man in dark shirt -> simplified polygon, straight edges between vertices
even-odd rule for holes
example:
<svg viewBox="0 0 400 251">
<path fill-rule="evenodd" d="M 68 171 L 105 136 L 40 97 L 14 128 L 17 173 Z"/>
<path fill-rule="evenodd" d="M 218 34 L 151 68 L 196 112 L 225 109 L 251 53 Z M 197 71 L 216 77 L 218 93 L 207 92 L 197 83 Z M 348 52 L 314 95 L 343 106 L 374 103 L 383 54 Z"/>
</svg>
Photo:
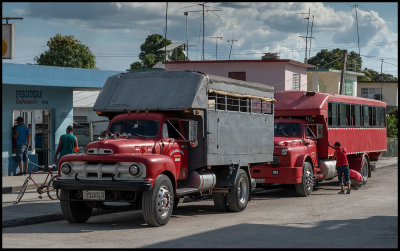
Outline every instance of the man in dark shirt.
<svg viewBox="0 0 400 251">
<path fill-rule="evenodd" d="M 16 139 L 17 148 L 16 153 L 16 157 L 17 162 L 19 165 L 20 171 L 16 176 L 24 174 L 25 176 L 28 168 L 28 148 L 30 144 L 30 135 L 29 128 L 24 125 L 24 121 L 22 117 L 19 117 L 15 120 L 17 121 L 17 125 L 14 131 L 13 132 L 13 138 Z M 25 168 L 23 172 L 23 163 L 21 162 L 25 162 Z"/>
</svg>

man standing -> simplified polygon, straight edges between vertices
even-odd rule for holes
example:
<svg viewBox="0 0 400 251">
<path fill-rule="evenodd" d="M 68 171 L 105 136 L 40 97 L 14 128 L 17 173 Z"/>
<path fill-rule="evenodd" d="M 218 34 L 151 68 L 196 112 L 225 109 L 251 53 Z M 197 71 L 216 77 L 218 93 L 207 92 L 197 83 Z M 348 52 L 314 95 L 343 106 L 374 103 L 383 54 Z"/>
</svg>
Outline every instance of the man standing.
<svg viewBox="0 0 400 251">
<path fill-rule="evenodd" d="M 74 148 L 78 148 L 78 144 L 77 137 L 72 134 L 73 132 L 73 128 L 70 124 L 70 126 L 68 126 L 66 130 L 66 134 L 62 135 L 59 140 L 59 144 L 55 155 L 54 162 L 55 164 L 57 161 L 57 155 L 60 154 L 59 159 L 63 156 L 67 154 L 71 154 L 74 153 Z"/>
<path fill-rule="evenodd" d="M 341 192 L 340 190 L 339 194 L 344 194 L 344 190 L 343 175 L 344 174 L 347 184 L 347 194 L 350 194 L 351 188 L 351 184 L 349 172 L 349 166 L 347 158 L 345 149 L 341 147 L 341 146 L 340 142 L 335 142 L 334 146 L 330 145 L 328 141 L 328 145 L 334 149 L 335 149 L 335 152 L 333 157 L 334 161 L 335 159 L 337 160 L 336 165 L 336 167 L 338 175 L 339 182 L 341 187 Z"/>
<path fill-rule="evenodd" d="M 22 117 L 19 117 L 15 120 L 17 121 L 17 125 L 14 131 L 13 132 L 13 138 L 16 139 L 16 143 L 17 147 L 16 152 L 16 159 L 19 165 L 20 171 L 19 173 L 14 176 L 18 176 L 24 174 L 25 176 L 28 168 L 28 147 L 30 144 L 30 135 L 29 128 L 24 125 L 24 121 Z M 25 162 L 25 168 L 23 172 L 23 163 L 21 162 Z"/>
</svg>

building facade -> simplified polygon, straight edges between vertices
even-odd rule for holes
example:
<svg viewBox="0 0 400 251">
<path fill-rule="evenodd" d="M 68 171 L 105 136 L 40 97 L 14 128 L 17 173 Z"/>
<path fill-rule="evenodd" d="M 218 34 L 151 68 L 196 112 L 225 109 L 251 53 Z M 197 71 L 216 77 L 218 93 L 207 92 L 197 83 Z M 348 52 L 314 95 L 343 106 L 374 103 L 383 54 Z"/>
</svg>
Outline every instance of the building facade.
<svg viewBox="0 0 400 251">
<path fill-rule="evenodd" d="M 398 81 L 359 81 L 357 89 L 357 96 L 366 98 L 375 99 L 383 101 L 387 103 L 387 111 L 391 110 L 398 107 Z"/>
<path fill-rule="evenodd" d="M 15 124 L 16 117 L 23 117 L 26 126 L 30 129 L 31 139 L 31 144 L 29 148 L 29 158 L 31 162 L 41 165 L 53 164 L 55 152 L 58 146 L 60 136 L 66 132 L 66 127 L 73 124 L 73 91 L 78 90 L 96 88 L 101 88 L 109 76 L 120 73 L 116 71 L 104 71 L 88 69 L 69 68 L 33 65 L 27 65 L 3 63 L 2 68 L 2 171 L 2 176 L 12 175 L 18 172 L 17 163 L 15 161 L 15 149 L 12 138 L 12 128 Z M 37 170 L 36 166 L 30 165 L 28 170 Z"/>
<path fill-rule="evenodd" d="M 307 84 L 308 82 L 307 90 L 312 91 L 333 94 L 339 94 L 341 78 L 341 70 L 325 69 L 308 69 L 307 76 Z M 342 95 L 357 96 L 357 76 L 363 76 L 366 74 L 362 73 L 354 72 L 350 71 L 346 71 L 344 75 L 344 84 L 342 87 Z"/>
<path fill-rule="evenodd" d="M 165 66 L 165 70 L 170 71 L 197 71 L 209 74 L 241 80 L 260 83 L 269 85 L 275 88 L 275 92 L 286 90 L 307 90 L 307 68 L 311 68 L 315 66 L 288 59 L 265 59 L 263 60 L 228 60 L 206 61 L 186 61 L 166 62 Z"/>
</svg>

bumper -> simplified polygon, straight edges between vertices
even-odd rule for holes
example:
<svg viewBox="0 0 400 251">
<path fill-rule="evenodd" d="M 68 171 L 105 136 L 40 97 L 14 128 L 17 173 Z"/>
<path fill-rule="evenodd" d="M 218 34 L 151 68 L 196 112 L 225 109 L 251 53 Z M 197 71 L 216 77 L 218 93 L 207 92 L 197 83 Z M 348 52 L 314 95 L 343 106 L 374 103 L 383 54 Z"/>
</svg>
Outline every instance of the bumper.
<svg viewBox="0 0 400 251">
<path fill-rule="evenodd" d="M 278 168 L 272 167 L 255 167 L 250 169 L 252 178 L 254 178 L 257 184 L 297 184 L 302 182 L 302 177 L 303 167 L 276 167 Z"/>
<path fill-rule="evenodd" d="M 81 189 L 90 190 L 104 190 L 125 191 L 149 191 L 151 188 L 151 181 L 116 181 L 94 180 L 81 180 L 59 179 L 55 179 L 53 185 L 53 187 L 57 189 L 76 190 L 83 190 Z"/>
</svg>

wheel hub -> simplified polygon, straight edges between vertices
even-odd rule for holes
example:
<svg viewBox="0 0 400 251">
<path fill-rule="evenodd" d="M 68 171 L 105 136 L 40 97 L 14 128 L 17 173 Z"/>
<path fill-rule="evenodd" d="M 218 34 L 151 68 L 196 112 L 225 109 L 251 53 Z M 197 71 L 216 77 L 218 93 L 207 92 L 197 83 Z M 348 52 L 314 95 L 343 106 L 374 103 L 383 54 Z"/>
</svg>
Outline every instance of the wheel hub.
<svg viewBox="0 0 400 251">
<path fill-rule="evenodd" d="M 161 216 L 163 216 L 167 215 L 171 208 L 173 204 L 172 203 L 172 196 L 170 192 L 168 191 L 167 187 L 164 186 L 160 188 L 158 195 L 157 205 L 158 211 L 159 212 Z"/>
</svg>

